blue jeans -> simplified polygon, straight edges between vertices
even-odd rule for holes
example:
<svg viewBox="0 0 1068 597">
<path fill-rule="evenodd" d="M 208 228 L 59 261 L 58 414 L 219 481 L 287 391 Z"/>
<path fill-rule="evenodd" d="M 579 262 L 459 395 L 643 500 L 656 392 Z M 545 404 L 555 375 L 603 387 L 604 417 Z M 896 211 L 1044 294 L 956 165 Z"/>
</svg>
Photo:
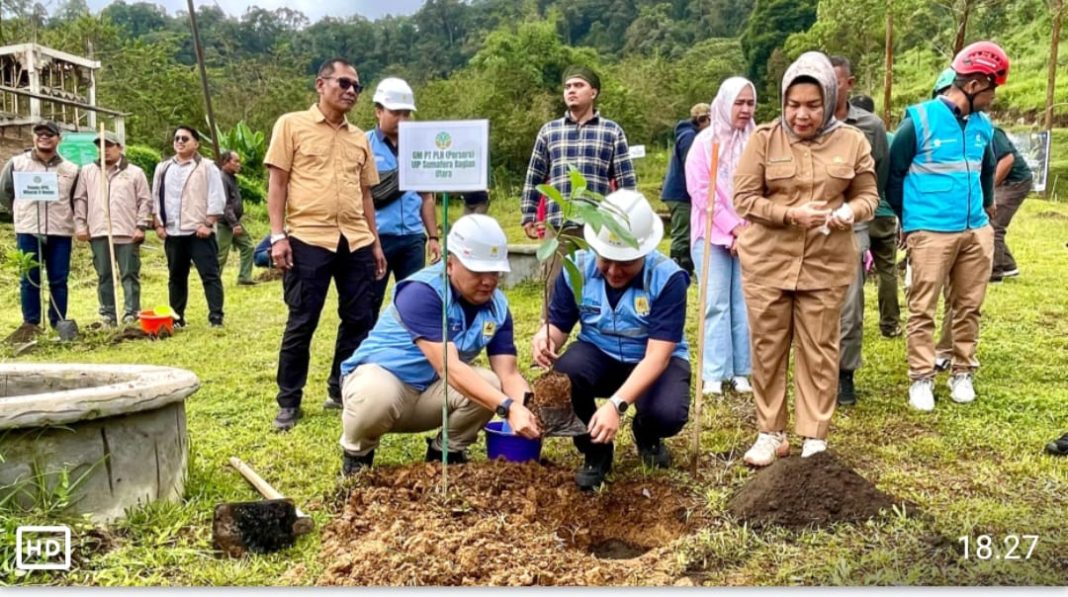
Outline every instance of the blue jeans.
<svg viewBox="0 0 1068 597">
<path fill-rule="evenodd" d="M 749 329 L 745 303 L 742 291 L 742 273 L 739 259 L 722 246 L 712 245 L 710 255 L 705 322 L 703 365 L 703 378 L 708 381 L 724 381 L 736 376 L 749 376 L 751 372 Z M 694 245 L 691 251 L 697 277 L 703 270 L 703 243 Z"/>
<path fill-rule="evenodd" d="M 412 235 L 380 235 L 380 241 L 387 264 L 386 273 L 381 280 L 376 281 L 373 290 L 374 296 L 372 304 L 374 315 L 376 321 L 384 301 L 390 275 L 392 272 L 395 282 L 402 280 L 425 267 L 426 261 L 425 237 L 422 233 Z"/>
<path fill-rule="evenodd" d="M 43 263 L 47 272 L 51 302 L 48 312 L 49 322 L 54 328 L 57 322 L 66 318 L 68 295 L 67 281 L 69 276 L 72 241 L 70 236 L 43 235 L 40 248 L 43 253 L 43 260 L 39 254 L 38 236 L 33 234 L 17 233 L 16 238 L 16 245 L 19 250 L 33 255 L 38 263 Z M 20 279 L 20 295 L 23 318 L 24 322 L 40 325 L 41 319 L 40 266 L 32 269 Z"/>
</svg>

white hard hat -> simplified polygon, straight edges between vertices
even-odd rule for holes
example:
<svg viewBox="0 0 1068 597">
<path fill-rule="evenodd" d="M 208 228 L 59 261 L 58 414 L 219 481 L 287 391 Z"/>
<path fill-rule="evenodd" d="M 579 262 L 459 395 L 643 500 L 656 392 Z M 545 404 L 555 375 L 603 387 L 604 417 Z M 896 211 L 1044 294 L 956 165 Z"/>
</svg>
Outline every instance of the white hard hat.
<svg viewBox="0 0 1068 597">
<path fill-rule="evenodd" d="M 388 109 L 393 110 L 416 110 L 414 99 L 414 95 L 409 85 L 402 79 L 393 77 L 389 77 L 381 81 L 378 85 L 373 97 L 373 102 L 379 104 Z"/>
<path fill-rule="evenodd" d="M 643 257 L 654 250 L 663 237 L 663 223 L 646 198 L 638 190 L 620 189 L 604 197 L 604 203 L 614 209 L 609 214 L 635 237 L 638 242 L 638 248 L 631 247 L 604 225 L 598 233 L 594 233 L 593 228 L 587 223 L 584 228 L 584 239 L 599 257 L 615 261 L 629 261 Z M 626 215 L 626 220 L 620 217 L 615 211 Z"/>
<path fill-rule="evenodd" d="M 455 256 L 469 270 L 476 272 L 511 272 L 507 254 L 507 237 L 497 221 L 490 216 L 479 214 L 470 214 L 462 217 L 455 222 L 447 237 L 448 252 Z"/>
</svg>

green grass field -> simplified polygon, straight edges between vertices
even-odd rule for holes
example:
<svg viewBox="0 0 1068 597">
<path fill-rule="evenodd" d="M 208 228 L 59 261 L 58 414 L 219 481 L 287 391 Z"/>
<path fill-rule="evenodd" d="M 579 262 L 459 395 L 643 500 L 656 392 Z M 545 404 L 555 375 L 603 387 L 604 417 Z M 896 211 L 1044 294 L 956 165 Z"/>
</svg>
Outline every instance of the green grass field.
<svg viewBox="0 0 1068 597">
<path fill-rule="evenodd" d="M 900 511 L 881 521 L 799 533 L 779 530 L 756 532 L 737 524 L 726 514 L 725 503 L 752 474 L 739 461 L 755 434 L 752 403 L 738 396 L 705 403 L 702 437 L 702 467 L 696 479 L 678 468 L 660 474 L 706 497 L 711 524 L 677 544 L 679 572 L 697 582 L 720 585 L 990 584 L 1061 585 L 1068 583 L 1068 461 L 1043 455 L 1044 443 L 1068 430 L 1068 300 L 1064 278 L 1068 263 L 1068 206 L 1031 198 L 1017 216 L 1009 238 L 1024 275 L 989 288 L 982 326 L 978 402 L 964 407 L 951 402 L 942 376 L 936 392 L 941 399 L 935 413 L 919 414 L 906 406 L 905 339 L 884 340 L 877 331 L 874 287 L 868 289 L 864 368 L 857 374 L 860 405 L 836 413 L 829 443 L 841 458 L 885 492 L 918 505 L 923 515 Z M 320 409 L 338 319 L 332 291 L 314 344 L 303 421 L 288 435 L 272 432 L 277 352 L 286 314 L 278 281 L 247 287 L 236 286 L 235 254 L 226 271 L 226 328 L 209 330 L 200 282 L 192 275 L 188 328 L 169 340 L 109 344 L 91 333 L 70 345 L 48 344 L 20 361 L 162 364 L 190 369 L 200 377 L 202 388 L 187 401 L 191 456 L 185 500 L 180 504 L 157 504 L 130 514 L 128 520 L 91 534 L 79 524 L 82 560 L 68 575 L 14 575 L 11 547 L 4 548 L 0 583 L 92 585 L 264 585 L 313 584 L 323 568 L 318 530 L 284 553 L 238 560 L 218 560 L 211 551 L 211 515 L 215 504 L 259 497 L 227 463 L 228 456 L 240 456 L 314 517 L 320 530 L 334 515 L 340 468 L 339 415 Z M 1040 536 L 1030 561 L 964 560 L 956 552 L 959 537 L 986 535 L 999 539 L 1009 534 Z M 86 244 L 76 245 L 69 314 L 84 327 L 97 319 L 95 285 Z M 540 313 L 540 287 L 529 283 L 509 292 L 524 371 L 531 374 L 528 342 Z M 143 249 L 143 305 L 149 307 L 166 303 L 166 270 L 160 244 L 153 236 Z M 421 459 L 425 448 L 421 436 L 389 435 L 379 450 L 376 466 L 388 467 Z M 15 275 L 5 270 L 8 281 L 0 292 L 0 330 L 5 334 L 20 323 Z M 620 433 L 616 476 L 642 475 L 628 433 Z M 55 522 L 54 513 L 0 513 L 8 538 L 16 525 Z M 518 242 L 518 202 L 494 202 L 492 210 Z M 556 462 L 577 466 L 579 459 L 568 440 L 548 440 L 546 454 Z M 680 462 L 687 462 L 693 422 L 669 443 Z M 267 229 L 262 208 L 252 208 L 252 228 L 258 239 Z M 14 245 L 9 224 L 0 235 L 4 246 Z M 689 335 L 696 336 L 695 308 L 690 308 Z M 484 459 L 481 443 L 471 451 Z"/>
</svg>

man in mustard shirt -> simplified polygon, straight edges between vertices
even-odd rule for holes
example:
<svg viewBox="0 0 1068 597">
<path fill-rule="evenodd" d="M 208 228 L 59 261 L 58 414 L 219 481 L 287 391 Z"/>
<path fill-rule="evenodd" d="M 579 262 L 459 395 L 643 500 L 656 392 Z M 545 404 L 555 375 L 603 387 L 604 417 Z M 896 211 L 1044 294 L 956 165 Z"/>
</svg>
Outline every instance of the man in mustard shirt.
<svg viewBox="0 0 1068 597">
<path fill-rule="evenodd" d="M 358 348 L 374 323 L 373 288 L 375 280 L 384 276 L 386 264 L 377 234 L 370 187 L 380 182 L 374 158 L 364 132 L 345 118 L 363 89 L 355 68 L 341 58 L 328 60 L 319 70 L 315 85 L 320 100 L 306 111 L 284 114 L 275 124 L 265 162 L 269 169 L 268 209 L 271 226 L 271 258 L 273 265 L 283 271 L 284 299 L 290 311 L 280 349 L 277 377 L 279 410 L 273 425 L 283 432 L 295 426 L 302 413 L 300 407 L 308 370 L 311 339 L 316 329 L 331 280 L 337 285 L 340 322 L 328 384 L 327 408 L 341 409 L 340 364 Z"/>
</svg>

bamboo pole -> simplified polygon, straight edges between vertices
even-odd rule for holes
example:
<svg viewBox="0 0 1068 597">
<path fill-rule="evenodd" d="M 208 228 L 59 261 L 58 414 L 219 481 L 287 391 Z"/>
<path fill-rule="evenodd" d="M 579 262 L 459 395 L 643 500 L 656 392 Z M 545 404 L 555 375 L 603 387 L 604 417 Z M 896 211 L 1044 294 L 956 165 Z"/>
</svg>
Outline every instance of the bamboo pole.
<svg viewBox="0 0 1068 597">
<path fill-rule="evenodd" d="M 207 116 L 215 159 L 217 160 L 221 154 L 217 136 L 218 138 L 216 123 L 212 106 L 202 46 L 198 28 L 193 0 L 187 0 L 190 22 L 193 35 L 195 52 L 199 68 L 200 77 L 202 86 Z"/>
<path fill-rule="evenodd" d="M 448 462 L 448 394 L 450 390 L 449 386 L 448 363 L 448 306 L 451 293 L 451 288 L 448 277 L 448 268 L 446 263 L 442 270 L 444 294 L 442 309 L 442 321 L 443 367 L 444 399 L 442 403 L 442 443 L 441 447 L 442 459 L 442 478 L 441 493 L 446 494 L 448 490 L 448 476 L 447 472 Z M 448 193 L 443 193 L 443 220 L 441 238 L 442 254 L 444 259 L 447 259 L 448 235 L 449 218 L 448 214 L 449 198 Z"/>
<path fill-rule="evenodd" d="M 700 274 L 697 346 L 697 372 L 695 376 L 695 402 L 691 462 L 692 473 L 696 474 L 700 456 L 700 439 L 702 428 L 703 374 L 703 360 L 705 348 L 705 318 L 711 247 L 711 234 L 713 222 L 719 162 L 719 142 L 713 138 L 710 165 L 709 183 L 707 193 L 705 230 L 703 242 L 703 259 Z"/>
<path fill-rule="evenodd" d="M 105 137 L 106 127 L 102 121 L 99 126 L 99 156 L 100 178 L 100 197 L 104 204 L 107 229 L 108 255 L 113 286 L 113 307 L 115 311 L 115 319 L 117 326 L 121 321 L 118 297 L 119 293 L 118 270 L 115 254 L 111 213 L 110 206 L 110 193 L 105 156 L 106 143 Z"/>
</svg>

